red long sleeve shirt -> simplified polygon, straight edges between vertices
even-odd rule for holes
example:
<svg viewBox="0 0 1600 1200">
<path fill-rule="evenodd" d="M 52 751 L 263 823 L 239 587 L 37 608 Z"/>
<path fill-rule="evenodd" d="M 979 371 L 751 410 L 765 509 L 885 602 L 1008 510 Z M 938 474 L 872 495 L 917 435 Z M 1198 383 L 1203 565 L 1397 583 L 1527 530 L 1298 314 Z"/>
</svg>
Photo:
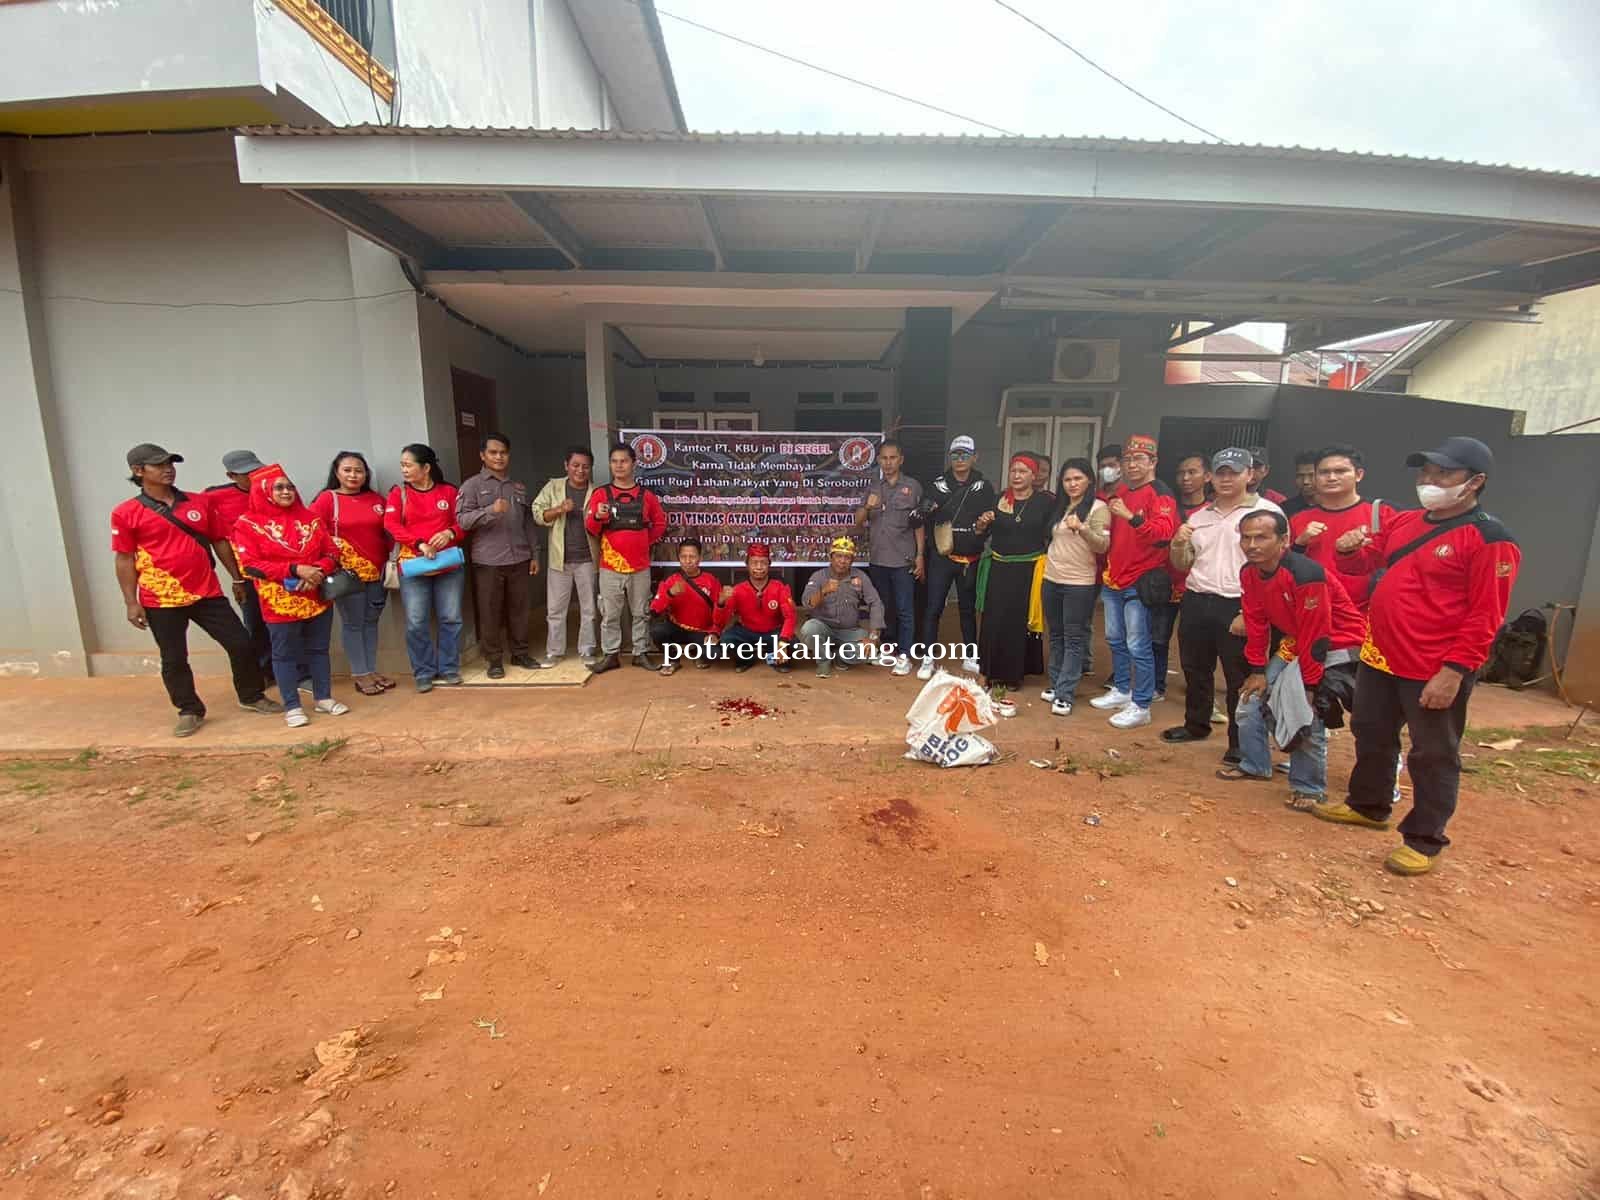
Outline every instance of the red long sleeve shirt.
<svg viewBox="0 0 1600 1200">
<path fill-rule="evenodd" d="M 797 620 L 797 613 L 789 586 L 770 577 L 759 592 L 749 580 L 742 581 L 734 586 L 730 601 L 723 611 L 723 628 L 734 622 L 753 633 L 766 634 L 777 632 L 781 640 L 793 639 Z"/>
<path fill-rule="evenodd" d="M 1354 650 L 1363 643 L 1365 619 L 1345 592 L 1338 578 L 1304 555 L 1290 551 L 1269 576 L 1250 563 L 1241 569 L 1242 613 L 1246 628 L 1245 658 L 1254 670 L 1264 670 L 1271 647 L 1272 632 L 1281 635 L 1277 653 L 1286 660 L 1298 658 L 1304 685 L 1312 688 L 1321 681 L 1328 652 L 1338 649 Z"/>
<path fill-rule="evenodd" d="M 599 538 L 601 551 L 600 568 L 621 573 L 631 573 L 649 570 L 651 547 L 663 537 L 666 529 L 666 516 L 658 498 L 648 489 L 637 483 L 626 490 L 610 484 L 597 487 L 590 493 L 585 512 L 585 527 L 590 534 Z M 602 521 L 595 515 L 601 503 L 611 504 L 614 517 L 616 506 L 641 502 L 644 529 L 615 529 L 612 518 Z"/>
<path fill-rule="evenodd" d="M 1179 524 L 1176 498 L 1165 484 L 1154 480 L 1134 489 L 1122 484 L 1113 494 L 1113 498 L 1120 497 L 1132 514 L 1131 519 L 1113 515 L 1111 525 L 1111 539 L 1104 576 L 1107 585 L 1118 590 L 1132 587 L 1140 577 L 1152 570 L 1167 566 L 1170 541 Z"/>
<path fill-rule="evenodd" d="M 420 556 L 419 546 L 441 531 L 448 531 L 451 535 L 450 546 L 459 546 L 465 535 L 456 518 L 458 489 L 447 483 L 439 483 L 424 492 L 403 484 L 392 488 L 385 503 L 383 526 L 399 547 L 398 558 L 402 560 Z"/>
<path fill-rule="evenodd" d="M 709 573 L 702 571 L 691 578 L 679 570 L 661 580 L 649 609 L 658 615 L 665 614 L 679 627 L 696 632 L 718 632 L 724 623 L 723 607 L 720 603 L 721 583 Z M 678 595 L 671 594 L 672 585 L 680 582 L 684 585 Z"/>
<path fill-rule="evenodd" d="M 1363 528 L 1370 533 L 1374 526 L 1374 503 L 1378 508 L 1376 526 L 1379 533 L 1395 519 L 1399 512 L 1386 502 L 1362 500 L 1342 509 L 1332 510 L 1313 505 L 1295 514 L 1290 521 L 1293 544 L 1303 553 L 1337 576 L 1351 599 L 1364 611 L 1367 603 L 1371 575 L 1377 564 L 1359 549 L 1351 554 L 1340 553 L 1335 546 L 1339 537 L 1351 530 Z M 1327 526 L 1324 531 L 1302 546 L 1299 539 L 1313 522 Z"/>
<path fill-rule="evenodd" d="M 282 581 L 294 577 L 294 568 L 299 565 L 315 567 L 329 575 L 338 568 L 338 551 L 321 520 L 317 519 L 301 550 L 293 552 L 253 526 L 250 520 L 241 519 L 235 526 L 231 537 L 240 566 L 256 587 L 263 619 L 269 624 L 290 623 L 317 617 L 332 605 L 323 599 L 318 588 L 304 585 L 290 592 Z"/>
<path fill-rule="evenodd" d="M 1475 509 L 1472 519 L 1430 540 L 1385 569 L 1371 593 L 1368 635 L 1360 656 L 1365 664 L 1402 678 L 1426 681 L 1446 666 L 1468 675 L 1483 666 L 1507 612 L 1521 561 L 1520 549 L 1509 531 L 1494 517 Z M 1431 524 L 1424 510 L 1401 511 L 1375 539 L 1371 551 L 1386 564 L 1388 556 L 1424 535 Z"/>
</svg>

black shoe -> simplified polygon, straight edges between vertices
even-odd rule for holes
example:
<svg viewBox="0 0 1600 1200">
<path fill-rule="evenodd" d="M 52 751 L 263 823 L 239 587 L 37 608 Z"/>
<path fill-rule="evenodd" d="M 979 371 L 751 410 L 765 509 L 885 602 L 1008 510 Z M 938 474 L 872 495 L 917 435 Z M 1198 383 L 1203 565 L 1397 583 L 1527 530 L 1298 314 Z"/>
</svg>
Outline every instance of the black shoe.
<svg viewBox="0 0 1600 1200">
<path fill-rule="evenodd" d="M 1223 764 L 1227 766 L 1238 766 L 1242 761 L 1242 756 L 1240 751 L 1236 749 L 1229 749 L 1222 757 Z"/>
<path fill-rule="evenodd" d="M 781 674 L 786 674 L 792 672 L 792 668 L 787 662 L 774 662 L 772 665 L 775 672 Z"/>
<path fill-rule="evenodd" d="M 743 674 L 749 671 L 756 664 L 754 659 L 749 659 L 741 658 L 735 666 L 736 673 Z"/>
<path fill-rule="evenodd" d="M 654 671 L 659 669 L 660 664 L 655 661 L 649 653 L 635 654 L 632 657 L 632 665 L 644 669 Z"/>
<path fill-rule="evenodd" d="M 1209 736 L 1209 730 L 1204 734 L 1195 734 L 1184 726 L 1178 726 L 1164 730 L 1160 735 L 1163 741 L 1170 743 L 1182 743 L 1203 740 Z"/>
<path fill-rule="evenodd" d="M 542 668 L 542 664 L 537 660 L 526 654 L 512 656 L 510 660 L 512 664 L 520 668 L 530 670 L 538 670 Z"/>
<path fill-rule="evenodd" d="M 432 691 L 435 685 L 431 678 L 419 678 L 414 681 L 415 690 L 419 693 L 425 694 Z"/>
<path fill-rule="evenodd" d="M 609 654 L 604 656 L 589 666 L 590 674 L 600 674 L 620 667 L 619 655 Z"/>
<path fill-rule="evenodd" d="M 460 686 L 463 682 L 462 676 L 458 673 L 449 673 L 438 676 L 438 682 L 448 686 Z"/>
<path fill-rule="evenodd" d="M 506 673 L 504 666 L 500 661 L 491 661 L 488 665 L 486 674 L 489 679 L 503 679 Z"/>
</svg>

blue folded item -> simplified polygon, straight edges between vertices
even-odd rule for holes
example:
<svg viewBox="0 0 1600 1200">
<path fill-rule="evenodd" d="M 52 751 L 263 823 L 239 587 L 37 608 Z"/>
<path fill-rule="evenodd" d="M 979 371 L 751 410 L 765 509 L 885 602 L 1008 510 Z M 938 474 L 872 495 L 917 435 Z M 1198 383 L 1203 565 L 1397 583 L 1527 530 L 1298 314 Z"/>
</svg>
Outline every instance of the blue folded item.
<svg viewBox="0 0 1600 1200">
<path fill-rule="evenodd" d="M 442 573 L 463 566 L 465 561 L 464 552 L 458 547 L 450 547 L 439 552 L 431 559 L 424 556 L 419 556 L 403 560 L 399 564 L 402 575 L 407 577 L 424 576 Z"/>
</svg>

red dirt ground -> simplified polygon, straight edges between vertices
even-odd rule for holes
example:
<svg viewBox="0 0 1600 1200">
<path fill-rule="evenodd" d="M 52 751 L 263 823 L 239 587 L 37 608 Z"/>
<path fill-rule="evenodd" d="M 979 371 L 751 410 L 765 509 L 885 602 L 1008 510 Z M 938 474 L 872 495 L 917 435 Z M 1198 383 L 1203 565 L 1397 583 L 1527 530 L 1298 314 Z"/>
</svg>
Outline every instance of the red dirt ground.
<svg viewBox="0 0 1600 1200">
<path fill-rule="evenodd" d="M 1586 727 L 1572 743 L 1552 733 L 1505 753 L 1479 748 L 1444 868 L 1428 879 L 1398 880 L 1378 867 L 1394 835 L 1331 828 L 1282 807 L 1283 785 L 1213 783 L 1216 747 L 1168 748 L 1146 735 L 1064 772 L 1017 760 L 978 771 L 938 771 L 878 749 L 796 748 L 681 757 L 618 754 L 597 776 L 592 760 L 423 764 L 337 749 L 324 759 L 269 753 L 115 754 L 75 762 L 17 758 L 0 765 L 0 919 L 11 932 L 0 997 L 0 1195 L 28 1200 L 314 1197 L 1210 1197 L 1429 1197 L 1528 1200 L 1600 1196 L 1598 752 Z M 354 1062 L 314 1080 L 314 1046 L 358 1029 Z M 1337 739 L 1332 776 L 1348 769 L 1348 738 Z"/>
</svg>

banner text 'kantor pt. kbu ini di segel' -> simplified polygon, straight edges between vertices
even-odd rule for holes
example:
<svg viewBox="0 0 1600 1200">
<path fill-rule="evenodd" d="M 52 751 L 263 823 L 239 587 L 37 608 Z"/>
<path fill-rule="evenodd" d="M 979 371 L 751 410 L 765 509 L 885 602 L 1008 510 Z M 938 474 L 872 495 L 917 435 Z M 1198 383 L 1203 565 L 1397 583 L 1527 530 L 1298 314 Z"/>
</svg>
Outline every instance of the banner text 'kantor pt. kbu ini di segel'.
<svg viewBox="0 0 1600 1200">
<path fill-rule="evenodd" d="M 827 564 L 829 543 L 843 533 L 857 538 L 859 561 L 865 561 L 865 531 L 854 530 L 853 515 L 878 477 L 876 462 L 881 433 L 821 433 L 624 429 L 621 437 L 636 451 L 636 477 L 657 495 L 667 512 L 667 532 L 653 552 L 657 564 L 676 565 L 677 544 L 683 536 L 695 535 L 702 540 L 705 566 L 743 565 L 746 543 L 759 541 L 770 546 L 773 566 L 818 566 Z"/>
</svg>

